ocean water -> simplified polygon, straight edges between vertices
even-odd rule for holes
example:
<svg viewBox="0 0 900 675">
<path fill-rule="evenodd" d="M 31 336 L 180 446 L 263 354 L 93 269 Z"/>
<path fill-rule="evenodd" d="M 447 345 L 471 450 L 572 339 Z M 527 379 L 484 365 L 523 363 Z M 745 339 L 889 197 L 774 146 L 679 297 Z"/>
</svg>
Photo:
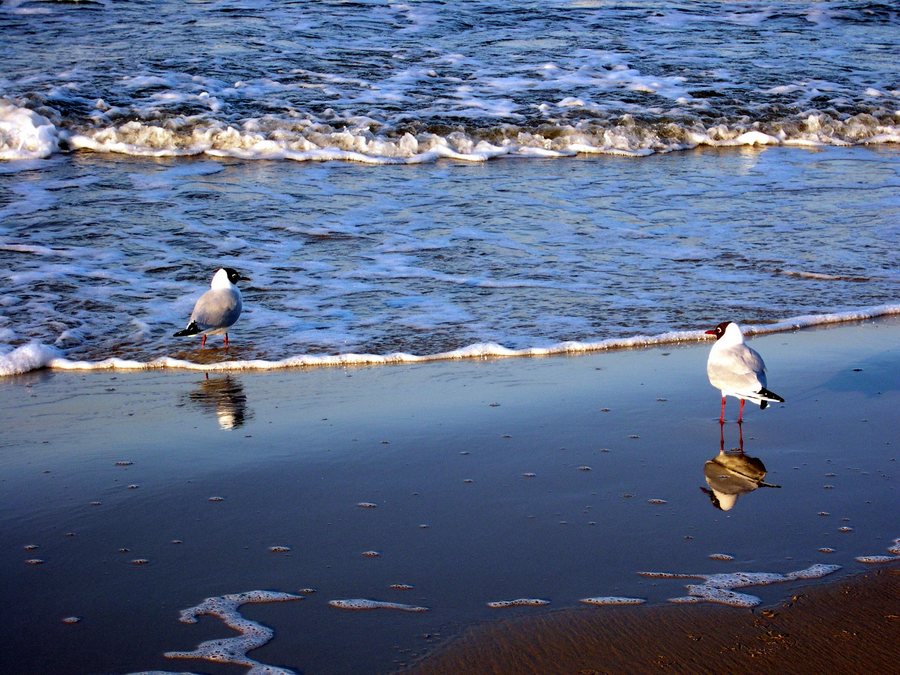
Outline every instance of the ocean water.
<svg viewBox="0 0 900 675">
<path fill-rule="evenodd" d="M 898 11 L 889 3 L 680 3 L 524 2 L 501 8 L 491 3 L 159 3 L 150 14 L 143 3 L 5 2 L 0 7 L 4 47 L 0 101 L 0 374 L 42 367 L 166 366 L 248 367 L 574 350 L 644 341 L 644 336 L 692 338 L 725 318 L 761 326 L 807 316 L 896 311 L 898 218 Z M 215 338 L 203 353 L 195 340 L 174 339 L 217 267 L 231 265 L 253 279 L 242 287 L 245 309 L 226 353 Z"/>
</svg>

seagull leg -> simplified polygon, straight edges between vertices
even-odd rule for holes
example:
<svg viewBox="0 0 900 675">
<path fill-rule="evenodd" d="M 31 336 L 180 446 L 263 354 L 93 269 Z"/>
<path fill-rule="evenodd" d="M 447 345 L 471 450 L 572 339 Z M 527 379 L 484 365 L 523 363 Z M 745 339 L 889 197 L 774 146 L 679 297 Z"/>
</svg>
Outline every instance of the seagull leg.
<svg viewBox="0 0 900 675">
<path fill-rule="evenodd" d="M 207 336 L 205 333 L 202 337 L 201 344 L 201 349 L 204 347 L 206 342 Z"/>
<path fill-rule="evenodd" d="M 744 399 L 740 399 L 739 415 L 738 420 L 738 425 L 742 424 L 742 418 L 745 401 Z"/>
<path fill-rule="evenodd" d="M 228 343 L 228 336 L 227 331 L 224 335 L 224 345 L 227 349 Z"/>
<path fill-rule="evenodd" d="M 721 402 L 721 406 L 720 421 L 719 419 L 720 425 L 724 424 L 724 419 L 726 400 L 725 396 L 723 396 Z"/>
</svg>

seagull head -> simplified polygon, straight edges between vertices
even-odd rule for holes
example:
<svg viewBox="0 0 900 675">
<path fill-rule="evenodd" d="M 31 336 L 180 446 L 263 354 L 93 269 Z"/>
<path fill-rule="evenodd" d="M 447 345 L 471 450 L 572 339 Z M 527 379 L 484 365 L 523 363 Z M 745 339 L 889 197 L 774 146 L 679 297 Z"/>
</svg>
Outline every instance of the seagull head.
<svg viewBox="0 0 900 675">
<path fill-rule="evenodd" d="M 723 336 L 727 336 L 727 342 L 743 342 L 743 336 L 739 326 L 735 323 L 730 321 L 720 322 L 714 329 L 706 330 L 704 334 L 715 335 L 717 340 L 720 340 Z"/>
<path fill-rule="evenodd" d="M 214 288 L 227 288 L 237 284 L 238 281 L 250 281 L 249 277 L 242 276 L 235 268 L 225 267 L 217 270 L 212 280 L 211 287 Z"/>
</svg>

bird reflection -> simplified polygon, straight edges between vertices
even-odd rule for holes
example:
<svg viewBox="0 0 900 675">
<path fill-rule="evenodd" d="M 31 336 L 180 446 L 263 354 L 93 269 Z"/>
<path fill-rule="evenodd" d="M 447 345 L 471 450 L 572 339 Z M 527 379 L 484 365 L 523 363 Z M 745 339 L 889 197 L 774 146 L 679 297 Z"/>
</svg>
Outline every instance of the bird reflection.
<svg viewBox="0 0 900 675">
<path fill-rule="evenodd" d="M 252 415 L 247 409 L 247 399 L 241 382 L 229 374 L 223 377 L 211 378 L 207 374 L 196 389 L 188 394 L 188 399 L 206 412 L 214 413 L 218 420 L 219 425 L 222 429 L 229 430 L 240 428 Z"/>
<path fill-rule="evenodd" d="M 766 467 L 760 459 L 745 454 L 742 428 L 739 427 L 739 448 L 726 451 L 724 441 L 724 427 L 720 424 L 720 442 L 718 455 L 704 463 L 704 476 L 709 488 L 699 488 L 708 495 L 713 506 L 724 511 L 732 510 L 739 496 L 753 491 L 761 487 L 779 488 L 782 486 L 767 483 L 763 480 L 767 472 Z"/>
</svg>

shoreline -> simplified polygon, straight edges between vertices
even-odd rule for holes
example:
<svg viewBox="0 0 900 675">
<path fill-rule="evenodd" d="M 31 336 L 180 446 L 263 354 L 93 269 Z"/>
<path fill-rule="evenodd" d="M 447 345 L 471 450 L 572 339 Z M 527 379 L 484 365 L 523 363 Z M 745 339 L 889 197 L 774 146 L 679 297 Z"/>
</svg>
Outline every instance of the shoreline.
<svg viewBox="0 0 900 675">
<path fill-rule="evenodd" d="M 452 673 L 518 674 L 537 673 L 579 673 L 586 674 L 640 672 L 726 672 L 740 674 L 767 672 L 889 672 L 896 667 L 896 646 L 900 640 L 900 612 L 896 600 L 900 595 L 900 561 L 875 570 L 862 572 L 840 580 L 820 582 L 796 589 L 788 598 L 747 611 L 719 606 L 656 605 L 637 608 L 567 609 L 537 617 L 522 617 L 469 628 L 464 635 L 449 641 L 403 672 L 419 675 L 442 675 Z"/>
<path fill-rule="evenodd" d="M 38 370 L 86 372 L 93 371 L 118 371 L 127 372 L 163 370 L 203 372 L 251 372 L 284 371 L 310 368 L 418 364 L 482 359 L 533 358 L 553 356 L 575 356 L 712 342 L 703 329 L 669 331 L 652 335 L 637 334 L 629 337 L 582 341 L 564 341 L 542 347 L 510 348 L 494 342 L 479 342 L 448 351 L 431 354 L 416 354 L 403 352 L 379 353 L 303 354 L 272 360 L 265 359 L 225 360 L 229 350 L 213 347 L 203 350 L 184 350 L 176 357 L 168 356 L 142 361 L 120 357 L 111 357 L 95 361 L 71 359 L 60 356 L 55 348 L 36 342 L 31 342 L 0 355 L 0 378 L 25 374 Z M 766 324 L 742 325 L 743 334 L 748 337 L 782 334 L 810 328 L 827 328 L 868 321 L 889 320 L 900 315 L 900 304 L 888 303 L 846 311 L 796 316 Z M 190 353 L 199 361 L 190 361 L 182 356 Z M 244 347 L 238 346 L 232 350 L 241 352 Z"/>
</svg>

